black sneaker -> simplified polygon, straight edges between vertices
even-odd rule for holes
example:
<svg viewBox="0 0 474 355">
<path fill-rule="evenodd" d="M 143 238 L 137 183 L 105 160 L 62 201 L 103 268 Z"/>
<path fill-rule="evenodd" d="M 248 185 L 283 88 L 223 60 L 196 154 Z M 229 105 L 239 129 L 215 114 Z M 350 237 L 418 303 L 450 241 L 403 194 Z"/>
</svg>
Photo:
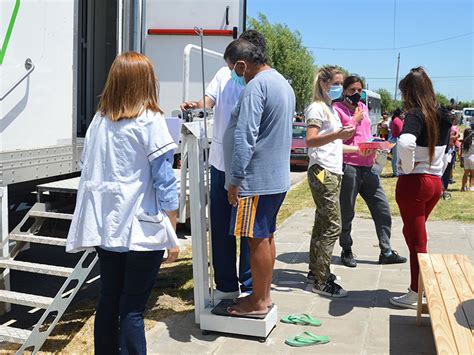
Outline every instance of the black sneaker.
<svg viewBox="0 0 474 355">
<path fill-rule="evenodd" d="M 311 270 L 308 272 L 307 279 L 307 283 L 314 283 L 316 279 L 314 274 Z M 329 275 L 327 279 L 327 281 L 331 281 L 333 282 L 339 279 L 335 274 L 331 273 L 329 273 Z"/>
<path fill-rule="evenodd" d="M 334 282 L 338 279 L 336 275 L 332 273 L 329 273 L 329 274 L 327 278 L 327 282 Z"/>
<path fill-rule="evenodd" d="M 315 279 L 315 274 L 310 270 L 307 275 L 307 283 L 314 283 Z"/>
<path fill-rule="evenodd" d="M 357 263 L 351 250 L 343 250 L 341 253 L 341 260 L 343 264 L 345 266 L 353 268 L 357 266 Z"/>
<path fill-rule="evenodd" d="M 403 263 L 407 262 L 407 258 L 401 256 L 394 250 L 392 250 L 392 252 L 390 256 L 386 256 L 382 253 L 380 254 L 379 259 L 379 264 L 396 264 Z"/>
<path fill-rule="evenodd" d="M 346 297 L 348 293 L 341 286 L 332 281 L 327 280 L 324 284 L 319 284 L 315 282 L 311 292 L 319 294 L 323 296 L 338 298 Z"/>
</svg>

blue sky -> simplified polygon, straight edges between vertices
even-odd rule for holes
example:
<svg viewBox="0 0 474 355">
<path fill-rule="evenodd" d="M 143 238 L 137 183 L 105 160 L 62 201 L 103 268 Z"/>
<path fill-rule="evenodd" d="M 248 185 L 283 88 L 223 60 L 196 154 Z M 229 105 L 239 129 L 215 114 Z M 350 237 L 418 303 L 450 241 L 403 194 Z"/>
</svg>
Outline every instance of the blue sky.
<svg viewBox="0 0 474 355">
<path fill-rule="evenodd" d="M 303 0 L 247 0 L 247 16 L 256 17 L 259 11 L 266 15 L 271 23 L 286 23 L 289 28 L 301 32 L 304 46 L 311 47 L 340 48 L 355 48 L 359 50 L 331 50 L 310 48 L 317 65 L 330 64 L 338 64 L 350 71 L 366 77 L 370 89 L 386 88 L 394 95 L 397 57 L 400 51 L 400 74 L 402 78 L 412 67 L 423 65 L 431 76 L 436 90 L 448 96 L 460 100 L 474 100 L 474 0 Z M 427 45 L 393 50 L 390 48 L 414 45 L 458 36 L 469 33 L 468 35 Z M 371 49 L 389 48 L 389 50 L 367 51 L 360 48 Z"/>
</svg>

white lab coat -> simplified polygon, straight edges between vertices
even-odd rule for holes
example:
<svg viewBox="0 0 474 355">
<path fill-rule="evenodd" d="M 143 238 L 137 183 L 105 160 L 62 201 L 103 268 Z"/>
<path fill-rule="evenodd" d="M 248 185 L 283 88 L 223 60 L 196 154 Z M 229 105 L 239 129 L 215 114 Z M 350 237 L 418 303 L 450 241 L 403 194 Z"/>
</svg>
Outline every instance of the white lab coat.
<svg viewBox="0 0 474 355">
<path fill-rule="evenodd" d="M 166 213 L 160 209 L 153 183 L 151 169 L 151 161 L 165 153 L 177 147 L 170 135 L 164 118 L 161 114 L 147 111 L 135 119 L 123 119 L 115 123 L 97 113 L 92 121 L 85 138 L 84 149 L 81 161 L 82 171 L 74 214 L 67 239 L 66 252 L 78 252 L 86 248 L 98 246 L 137 251 L 161 250 L 177 246 L 178 242 L 176 234 Z"/>
</svg>

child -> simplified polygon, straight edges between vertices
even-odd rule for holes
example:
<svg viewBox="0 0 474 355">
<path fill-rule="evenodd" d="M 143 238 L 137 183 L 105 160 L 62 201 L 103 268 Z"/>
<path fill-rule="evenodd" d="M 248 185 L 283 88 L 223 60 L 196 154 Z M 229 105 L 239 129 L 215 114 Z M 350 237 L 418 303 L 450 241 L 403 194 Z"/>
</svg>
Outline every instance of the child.
<svg viewBox="0 0 474 355">
<path fill-rule="evenodd" d="M 464 132 L 462 146 L 462 153 L 461 155 L 463 160 L 464 170 L 464 174 L 462 180 L 462 184 L 461 191 L 474 190 L 474 178 L 473 180 L 474 174 L 474 147 L 473 132 L 470 128 L 466 128 Z M 466 185 L 468 181 L 469 176 L 469 189 Z"/>
<path fill-rule="evenodd" d="M 390 123 L 388 114 L 385 112 L 383 112 L 382 118 L 380 122 L 379 122 L 377 126 L 378 130 L 378 134 L 380 138 L 387 140 L 388 140 L 389 136 L 389 129 Z"/>
<path fill-rule="evenodd" d="M 179 251 L 177 238 L 175 232 L 178 201 L 175 177 L 172 169 L 173 155 L 176 146 L 168 131 L 165 120 L 157 103 L 157 83 L 152 64 L 143 54 L 128 52 L 117 56 L 112 65 L 102 94 L 97 112 L 87 131 L 81 163 L 82 169 L 75 210 L 67 240 L 66 252 L 75 252 L 94 247 L 97 251 L 99 259 L 101 286 L 94 327 L 94 354 L 113 354 L 122 353 L 145 354 L 146 348 L 143 314 L 163 258 L 164 250 L 168 250 L 167 262 L 172 262 L 177 258 Z"/>
</svg>

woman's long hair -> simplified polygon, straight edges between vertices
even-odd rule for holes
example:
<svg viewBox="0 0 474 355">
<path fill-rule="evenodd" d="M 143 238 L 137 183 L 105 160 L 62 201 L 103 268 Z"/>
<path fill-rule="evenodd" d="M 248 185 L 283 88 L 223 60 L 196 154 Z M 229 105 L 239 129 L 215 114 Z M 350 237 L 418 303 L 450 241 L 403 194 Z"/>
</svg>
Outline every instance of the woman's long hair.
<svg viewBox="0 0 474 355">
<path fill-rule="evenodd" d="M 151 61 L 145 56 L 139 53 L 133 52 L 126 52 L 117 56 L 111 66 L 105 86 L 101 95 L 98 110 L 101 115 L 106 116 L 113 121 L 117 121 L 121 119 L 132 119 L 138 117 L 145 110 L 163 113 L 159 107 L 157 101 L 158 94 L 157 81 Z"/>
<path fill-rule="evenodd" d="M 473 137 L 473 133 L 471 129 L 470 128 L 466 128 L 464 131 L 463 135 L 462 152 L 464 153 L 468 151 L 469 151 L 470 148 L 472 144 Z"/>
<path fill-rule="evenodd" d="M 423 67 L 418 67 L 410 70 L 410 72 L 400 81 L 399 86 L 406 109 L 409 110 L 417 109 L 422 112 L 425 125 L 427 129 L 427 136 L 429 155 L 431 164 L 435 151 L 435 147 L 439 137 L 439 127 L 437 110 L 439 106 L 436 97 L 431 80 L 428 76 Z"/>
</svg>

